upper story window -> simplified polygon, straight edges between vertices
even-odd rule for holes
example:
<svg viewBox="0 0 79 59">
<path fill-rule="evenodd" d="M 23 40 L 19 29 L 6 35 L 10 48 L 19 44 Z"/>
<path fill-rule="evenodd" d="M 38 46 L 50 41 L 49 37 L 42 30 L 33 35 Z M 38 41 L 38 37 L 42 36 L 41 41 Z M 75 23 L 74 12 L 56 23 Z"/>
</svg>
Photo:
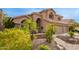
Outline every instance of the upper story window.
<svg viewBox="0 0 79 59">
<path fill-rule="evenodd" d="M 61 19 L 59 16 L 58 18 L 59 22 Z"/>
<path fill-rule="evenodd" d="M 53 19 L 53 16 L 52 11 L 49 15 L 49 18 L 52 19 Z"/>
<path fill-rule="evenodd" d="M 25 23 L 24 25 L 25 20 L 24 19 L 21 23 L 21 27 L 24 27 Z"/>
</svg>

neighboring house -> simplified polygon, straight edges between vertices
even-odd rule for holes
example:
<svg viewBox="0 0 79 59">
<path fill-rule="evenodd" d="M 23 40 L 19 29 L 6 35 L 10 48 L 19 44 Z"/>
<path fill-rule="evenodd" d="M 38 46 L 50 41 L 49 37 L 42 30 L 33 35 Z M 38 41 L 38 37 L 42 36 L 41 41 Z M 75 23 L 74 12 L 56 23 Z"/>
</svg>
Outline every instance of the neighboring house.
<svg viewBox="0 0 79 59">
<path fill-rule="evenodd" d="M 32 17 L 32 18 L 37 24 L 39 28 L 38 29 L 38 33 L 43 33 L 45 31 L 46 27 L 49 23 L 51 24 L 55 24 L 56 26 L 56 33 L 60 33 L 58 34 L 63 33 L 64 33 L 68 32 L 69 26 L 72 22 L 72 20 L 70 19 L 63 19 L 63 16 L 58 15 L 53 9 L 46 9 L 48 10 L 44 10 L 40 12 L 35 12 L 29 15 L 27 15 L 17 16 L 13 18 L 13 22 L 15 23 L 15 27 L 21 27 L 24 20 L 26 20 L 30 17 L 28 16 Z"/>
</svg>

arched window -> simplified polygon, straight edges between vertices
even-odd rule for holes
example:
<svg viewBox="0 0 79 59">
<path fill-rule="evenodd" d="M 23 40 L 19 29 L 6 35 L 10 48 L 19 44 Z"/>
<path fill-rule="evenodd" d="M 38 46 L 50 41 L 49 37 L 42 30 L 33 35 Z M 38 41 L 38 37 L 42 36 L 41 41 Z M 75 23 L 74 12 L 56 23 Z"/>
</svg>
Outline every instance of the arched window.
<svg viewBox="0 0 79 59">
<path fill-rule="evenodd" d="M 23 23 L 26 21 L 24 20 L 22 21 L 21 22 L 21 27 L 25 26 L 24 25 Z"/>
<path fill-rule="evenodd" d="M 61 19 L 59 16 L 58 18 L 59 22 Z"/>
<path fill-rule="evenodd" d="M 53 19 L 53 16 L 52 11 L 49 15 L 49 18 L 52 19 Z"/>
</svg>

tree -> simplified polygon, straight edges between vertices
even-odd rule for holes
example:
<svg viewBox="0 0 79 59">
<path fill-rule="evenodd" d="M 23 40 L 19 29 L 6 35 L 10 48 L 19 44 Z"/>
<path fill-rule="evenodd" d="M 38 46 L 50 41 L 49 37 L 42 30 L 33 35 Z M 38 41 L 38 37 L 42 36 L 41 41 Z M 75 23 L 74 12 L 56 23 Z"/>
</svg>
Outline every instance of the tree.
<svg viewBox="0 0 79 59">
<path fill-rule="evenodd" d="M 53 34 L 55 34 L 55 29 L 54 25 L 50 24 L 48 24 L 45 34 L 48 44 L 49 42 L 50 44 L 53 38 Z"/>
<path fill-rule="evenodd" d="M 34 35 L 33 35 L 37 30 L 37 25 L 35 21 L 33 21 L 33 20 L 30 16 L 28 19 L 24 21 L 22 25 L 23 25 L 22 28 L 22 29 L 26 31 L 27 29 L 30 33 L 32 41 L 34 39 Z"/>
<path fill-rule="evenodd" d="M 12 22 L 12 18 L 7 16 L 5 16 L 3 20 L 3 25 L 4 23 L 5 28 L 12 28 L 16 25 Z"/>
</svg>

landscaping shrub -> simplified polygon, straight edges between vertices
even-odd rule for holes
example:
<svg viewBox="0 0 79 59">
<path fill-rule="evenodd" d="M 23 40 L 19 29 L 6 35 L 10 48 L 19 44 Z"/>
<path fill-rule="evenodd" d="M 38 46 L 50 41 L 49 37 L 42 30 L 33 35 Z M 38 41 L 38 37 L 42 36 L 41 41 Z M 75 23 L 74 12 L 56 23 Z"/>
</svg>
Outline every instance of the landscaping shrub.
<svg viewBox="0 0 79 59">
<path fill-rule="evenodd" d="M 74 27 L 73 26 L 69 26 L 69 31 L 73 31 Z"/>
<path fill-rule="evenodd" d="M 32 48 L 30 37 L 29 32 L 24 32 L 24 31 L 20 29 L 14 29 L 16 28 L 12 29 L 6 29 L 2 32 L 1 30 L 0 35 L 0 49 L 5 50 L 26 50 L 27 49 L 28 50 Z"/>
<path fill-rule="evenodd" d="M 39 48 L 39 50 L 49 50 L 49 47 L 46 45 L 40 45 Z"/>
<path fill-rule="evenodd" d="M 68 33 L 70 37 L 73 37 L 75 33 L 71 31 L 68 32 Z"/>
<path fill-rule="evenodd" d="M 46 30 L 45 35 L 48 43 L 52 43 L 51 42 L 53 38 L 53 34 L 55 34 L 55 30 L 54 25 L 49 24 Z"/>
<path fill-rule="evenodd" d="M 70 25 L 72 26 L 69 26 L 69 32 L 68 33 L 70 37 L 73 37 L 75 35 L 75 31 L 73 30 L 75 30 L 75 26 L 74 25 Z"/>
</svg>

